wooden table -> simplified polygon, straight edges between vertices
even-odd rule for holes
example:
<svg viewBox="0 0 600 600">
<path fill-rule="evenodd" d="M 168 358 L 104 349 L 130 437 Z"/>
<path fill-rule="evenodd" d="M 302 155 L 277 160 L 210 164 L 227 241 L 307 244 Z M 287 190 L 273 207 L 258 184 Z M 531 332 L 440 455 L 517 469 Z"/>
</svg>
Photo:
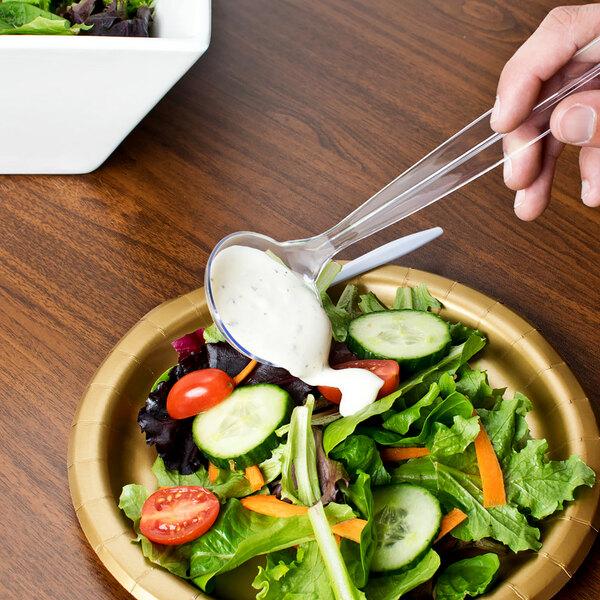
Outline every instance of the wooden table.
<svg viewBox="0 0 600 600">
<path fill-rule="evenodd" d="M 83 176 L 5 176 L 0 178 L 0 394 L 3 416 L 0 422 L 0 447 L 3 523 L 0 547 L 2 599 L 124 599 L 129 597 L 97 559 L 83 535 L 70 502 L 66 464 L 67 441 L 73 416 L 86 384 L 106 354 L 131 326 L 157 304 L 201 286 L 204 266 L 214 244 L 231 231 L 250 229 L 286 239 L 310 236 L 330 227 L 399 173 L 492 105 L 500 68 L 552 6 L 550 0 L 499 2 L 428 0 L 287 0 L 215 1 L 210 50 L 170 92 L 99 170 Z M 576 152 L 570 148 L 561 159 L 550 209 L 534 223 L 520 222 L 512 212 L 513 194 L 504 187 L 500 172 L 493 172 L 433 206 L 355 246 L 344 258 L 352 257 L 409 232 L 441 224 L 446 233 L 428 247 L 402 259 L 402 264 L 446 276 L 495 297 L 536 324 L 581 380 L 595 407 L 600 400 L 599 338 L 600 322 L 600 211 L 582 205 Z M 597 542 L 585 563 L 556 599 L 593 599 L 600 597 L 600 546 Z M 85 135 L 85 118 L 76 120 L 78 134 Z"/>
</svg>

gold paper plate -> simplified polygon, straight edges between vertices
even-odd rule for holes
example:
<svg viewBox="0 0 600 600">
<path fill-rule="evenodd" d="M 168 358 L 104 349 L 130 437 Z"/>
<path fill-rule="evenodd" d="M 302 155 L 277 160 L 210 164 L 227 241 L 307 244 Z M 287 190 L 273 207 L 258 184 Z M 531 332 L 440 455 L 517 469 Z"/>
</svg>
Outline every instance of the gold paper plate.
<svg viewBox="0 0 600 600">
<path fill-rule="evenodd" d="M 184 334 L 209 324 L 210 320 L 203 290 L 198 290 L 158 306 L 138 322 L 116 346 L 96 372 L 85 392 L 75 416 L 69 441 L 68 472 L 73 504 L 83 530 L 95 552 L 114 577 L 138 600 L 189 600 L 209 597 L 193 586 L 146 561 L 138 544 L 133 544 L 131 524 L 117 506 L 122 486 L 128 483 L 139 483 L 155 490 L 156 483 L 150 469 L 155 457 L 155 450 L 147 446 L 136 422 L 137 411 L 143 405 L 153 382 L 178 359 L 170 343 Z M 474 362 L 487 370 L 492 387 L 508 387 L 507 395 L 520 390 L 532 400 L 534 408 L 528 419 L 534 437 L 546 437 L 552 459 L 565 459 L 572 454 L 578 454 L 596 473 L 600 473 L 600 437 L 595 415 L 579 383 L 566 364 L 534 327 L 500 303 L 457 282 L 416 270 L 387 265 L 355 280 L 391 306 L 397 286 L 426 283 L 431 293 L 443 303 L 442 317 L 484 331 L 490 342 Z M 501 585 L 484 597 L 488 600 L 548 600 L 568 581 L 589 551 L 600 524 L 600 486 L 581 491 L 577 499 L 563 511 L 545 521 L 542 527 L 543 545 L 539 552 L 521 553 L 504 565 Z M 216 593 L 221 598 L 255 597 L 241 573 L 239 577 L 222 577 Z"/>
</svg>

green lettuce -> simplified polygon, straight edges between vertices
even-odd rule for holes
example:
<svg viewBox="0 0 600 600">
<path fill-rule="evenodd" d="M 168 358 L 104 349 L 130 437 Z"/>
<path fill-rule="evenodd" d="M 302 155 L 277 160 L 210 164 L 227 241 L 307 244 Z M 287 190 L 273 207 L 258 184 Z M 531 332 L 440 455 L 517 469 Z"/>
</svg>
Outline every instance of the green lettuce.
<svg viewBox="0 0 600 600">
<path fill-rule="evenodd" d="M 66 35 L 78 34 L 81 29 L 90 29 L 82 25 L 72 25 L 68 20 L 49 12 L 47 2 L 29 2 L 12 0 L 0 3 L 0 34 L 17 34 Z"/>
<path fill-rule="evenodd" d="M 308 515 L 300 515 L 284 518 L 266 516 L 246 509 L 238 499 L 230 498 L 222 509 L 217 519 L 209 531 L 193 542 L 190 559 L 191 575 L 198 586 L 205 590 L 214 576 L 231 570 L 256 556 L 288 548 L 314 540 L 315 535 Z M 355 517 L 352 509 L 346 505 L 331 503 L 324 510 L 331 525 Z"/>
<path fill-rule="evenodd" d="M 542 440 L 529 440 L 524 448 L 520 452 L 512 454 L 505 470 L 507 500 L 528 511 L 534 519 L 541 519 L 563 508 L 563 502 L 574 499 L 574 490 L 580 486 L 593 486 L 595 481 L 594 471 L 590 468 L 578 457 L 573 455 L 564 461 L 549 461 L 546 455 L 548 445 L 546 441 Z"/>
<path fill-rule="evenodd" d="M 140 543 L 143 555 L 149 560 L 176 575 L 186 579 L 189 575 L 190 557 L 192 548 L 191 543 L 176 545 L 165 545 L 153 543 L 140 533 L 139 526 L 142 506 L 150 494 L 144 486 L 130 483 L 123 488 L 119 501 L 119 506 L 133 522 L 137 537 L 132 541 Z"/>
<path fill-rule="evenodd" d="M 335 600 L 335 596 L 330 584 L 325 565 L 322 559 L 318 545 L 313 541 L 300 546 L 297 550 L 286 550 L 268 554 L 265 567 L 259 567 L 259 572 L 251 585 L 258 590 L 256 600 Z"/>
<path fill-rule="evenodd" d="M 421 311 L 427 311 L 430 309 L 439 309 L 443 307 L 440 302 L 430 294 L 425 284 L 424 283 L 411 287 L 399 287 L 396 292 L 395 298 L 392 309 L 409 309 Z"/>
<path fill-rule="evenodd" d="M 538 529 L 529 524 L 525 515 L 521 513 L 515 505 L 510 504 L 489 508 L 483 507 L 483 495 L 479 477 L 446 465 L 429 456 L 409 461 L 392 472 L 392 483 L 409 482 L 424 486 L 441 499 L 447 508 L 459 508 L 469 516 L 465 521 L 452 530 L 453 536 L 464 541 L 475 541 L 489 536 L 510 547 L 514 552 L 530 549 L 537 550 L 542 546 L 539 541 L 540 533 Z"/>
</svg>

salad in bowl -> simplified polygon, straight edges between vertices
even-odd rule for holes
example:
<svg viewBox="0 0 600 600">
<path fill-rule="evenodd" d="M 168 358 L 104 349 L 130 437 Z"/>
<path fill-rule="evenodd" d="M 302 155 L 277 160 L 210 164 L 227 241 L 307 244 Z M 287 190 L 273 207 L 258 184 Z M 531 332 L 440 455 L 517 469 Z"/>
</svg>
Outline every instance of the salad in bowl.
<svg viewBox="0 0 600 600">
<path fill-rule="evenodd" d="M 118 505 L 130 519 L 145 557 L 210 594 L 218 581 L 243 565 L 253 568 L 252 594 L 261 599 L 318 599 L 363 598 L 380 600 L 407 597 L 453 600 L 478 596 L 500 584 L 511 557 L 541 549 L 540 523 L 574 498 L 577 488 L 594 485 L 595 473 L 577 456 L 551 461 L 546 440 L 532 438 L 526 418 L 533 405 L 524 394 L 491 387 L 487 373 L 475 364 L 487 341 L 485 333 L 439 317 L 441 305 L 423 285 L 398 288 L 392 305 L 387 306 L 374 294 L 349 284 L 335 301 L 323 291 L 323 305 L 331 322 L 332 340 L 329 362 L 333 369 L 367 368 L 383 381 L 376 401 L 345 417 L 339 414 L 340 393 L 336 388 L 311 386 L 278 367 L 255 363 L 224 342 L 214 326 L 193 332 L 173 343 L 180 357 L 155 383 L 137 419 L 147 443 L 156 447 L 155 488 L 132 483 L 123 488 Z"/>
</svg>

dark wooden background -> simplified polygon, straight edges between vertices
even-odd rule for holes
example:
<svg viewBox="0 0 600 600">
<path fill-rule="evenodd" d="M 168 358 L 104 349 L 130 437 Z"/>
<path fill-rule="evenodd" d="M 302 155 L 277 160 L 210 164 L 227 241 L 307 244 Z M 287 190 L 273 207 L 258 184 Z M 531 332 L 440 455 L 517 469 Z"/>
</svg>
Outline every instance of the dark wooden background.
<svg viewBox="0 0 600 600">
<path fill-rule="evenodd" d="M 1 597 L 12 599 L 124 599 L 130 597 L 98 561 L 81 531 L 70 501 L 65 462 L 71 420 L 86 384 L 107 353 L 131 326 L 157 304 L 201 286 L 204 266 L 211 248 L 227 233 L 247 228 L 285 240 L 313 235 L 331 226 L 406 168 L 492 105 L 501 67 L 553 5 L 550 0 L 485 2 L 476 0 L 222 0 L 213 4 L 213 33 L 210 49 L 96 172 L 80 176 L 0 176 L 0 468 L 2 523 L 0 530 Z M 402 264 L 444 275 L 493 296 L 535 323 L 578 375 L 595 407 L 599 402 L 600 211 L 582 205 L 576 152 L 570 148 L 560 161 L 551 208 L 534 223 L 523 223 L 512 214 L 513 194 L 503 186 L 500 172 L 491 173 L 458 192 L 353 248 L 346 259 L 417 229 L 441 225 L 446 233 L 426 248 L 402 259 Z M 596 600 L 600 595 L 600 546 L 597 542 L 583 566 L 556 599 Z"/>
</svg>

